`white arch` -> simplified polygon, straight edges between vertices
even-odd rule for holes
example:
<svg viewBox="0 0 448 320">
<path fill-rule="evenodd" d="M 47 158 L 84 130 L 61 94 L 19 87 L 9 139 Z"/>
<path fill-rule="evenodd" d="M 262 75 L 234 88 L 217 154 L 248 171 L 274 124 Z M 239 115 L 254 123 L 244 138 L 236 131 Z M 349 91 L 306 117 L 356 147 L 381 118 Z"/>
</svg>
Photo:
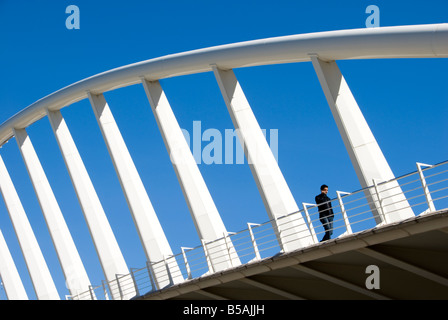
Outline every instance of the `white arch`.
<svg viewBox="0 0 448 320">
<path fill-rule="evenodd" d="M 87 98 L 87 92 L 98 94 L 119 88 L 141 83 L 142 76 L 148 80 L 156 80 L 183 75 L 212 71 L 212 64 L 216 64 L 220 69 L 232 69 L 251 66 L 298 62 L 311 61 L 310 54 L 317 55 L 323 60 L 381 59 L 386 58 L 425 58 L 448 57 L 448 23 L 423 25 L 357 29 L 314 33 L 271 38 L 224 45 L 169 55 L 117 68 L 88 78 L 68 86 L 41 99 L 27 107 L 5 122 L 0 127 L 0 145 L 4 144 L 7 140 L 13 137 L 13 128 L 24 128 L 46 116 L 46 109 L 53 111 L 57 110 L 76 102 Z"/>
</svg>

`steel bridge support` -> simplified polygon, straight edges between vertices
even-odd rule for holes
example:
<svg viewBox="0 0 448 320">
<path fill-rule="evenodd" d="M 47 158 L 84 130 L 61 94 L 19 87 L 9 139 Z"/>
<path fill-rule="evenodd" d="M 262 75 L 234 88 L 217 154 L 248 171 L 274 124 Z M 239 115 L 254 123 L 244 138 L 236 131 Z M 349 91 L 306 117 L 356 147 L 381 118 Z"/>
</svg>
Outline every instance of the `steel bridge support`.
<svg viewBox="0 0 448 320">
<path fill-rule="evenodd" d="M 53 111 L 47 110 L 47 115 L 65 162 L 87 223 L 105 276 L 108 282 L 116 281 L 116 275 L 129 274 L 125 261 L 96 192 L 75 144 L 68 128 L 64 120 L 60 111 Z M 111 292 L 115 299 L 119 299 L 117 292 Z M 134 294 L 129 291 L 126 297 L 131 298 Z"/>
<path fill-rule="evenodd" d="M 206 184 L 201 174 L 173 112 L 168 100 L 159 82 L 142 79 L 143 85 L 162 136 L 191 214 L 198 234 L 205 246 L 204 250 L 211 260 L 211 271 L 214 272 L 226 269 L 233 266 L 239 265 L 240 261 L 232 244 L 226 244 L 225 240 L 222 236 L 227 236 L 227 231 Z M 230 246 L 230 255 L 223 255 L 223 252 L 227 252 L 227 246 Z"/>
<path fill-rule="evenodd" d="M 225 102 L 241 143 L 251 170 L 269 217 L 273 222 L 280 246 L 285 252 L 295 250 L 313 243 L 313 238 L 301 214 L 290 216 L 286 215 L 299 211 L 298 207 L 274 156 L 257 121 L 233 70 L 223 70 L 214 65 L 213 70 Z"/>
<path fill-rule="evenodd" d="M 154 209 L 121 134 L 110 109 L 103 94 L 96 95 L 89 93 L 88 95 L 96 118 L 109 152 L 126 199 L 142 244 L 148 261 L 161 261 L 173 254 L 167 239 L 158 219 Z M 169 276 L 165 270 L 155 274 L 155 280 L 159 288 L 178 283 L 184 281 L 180 270 L 175 259 L 170 265 Z M 169 280 L 171 275 L 173 283 Z"/>
<path fill-rule="evenodd" d="M 310 56 L 315 70 L 336 123 L 362 188 L 366 188 L 378 183 L 395 179 L 394 175 L 385 158 L 358 105 L 353 95 L 335 61 L 324 61 L 314 54 Z M 383 185 L 379 184 L 376 192 L 371 188 L 366 192 L 366 196 L 369 201 L 377 224 L 384 222 L 388 223 L 414 217 L 414 213 L 410 207 L 398 183 L 394 181 Z"/>
<path fill-rule="evenodd" d="M 21 202 L 9 174 L 1 156 L 0 157 L 0 188 L 16 234 L 29 272 L 36 295 L 38 300 L 60 300 L 60 298 L 53 280 L 43 255 Z"/>
<path fill-rule="evenodd" d="M 3 283 L 8 300 L 28 300 L 28 297 L 15 264 L 1 230 L 0 231 L 0 279 Z"/>
<path fill-rule="evenodd" d="M 14 133 L 15 137 L 29 174 L 51 236 L 60 263 L 65 277 L 67 287 L 72 295 L 85 291 L 91 284 L 74 242 L 61 211 L 47 178 L 29 137 L 25 129 L 14 129 Z"/>
</svg>

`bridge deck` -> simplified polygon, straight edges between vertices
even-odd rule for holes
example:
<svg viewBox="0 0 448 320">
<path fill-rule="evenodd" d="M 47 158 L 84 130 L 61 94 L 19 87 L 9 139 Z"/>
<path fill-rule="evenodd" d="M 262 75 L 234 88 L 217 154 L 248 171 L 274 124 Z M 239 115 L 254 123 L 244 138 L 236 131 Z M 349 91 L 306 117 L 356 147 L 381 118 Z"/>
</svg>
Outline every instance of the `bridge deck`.
<svg viewBox="0 0 448 320">
<path fill-rule="evenodd" d="M 344 237 L 317 244 L 305 249 L 279 255 L 256 262 L 244 265 L 215 274 L 201 277 L 155 292 L 148 293 L 136 299 L 153 300 L 185 299 L 194 300 L 217 299 L 242 299 L 246 300 L 283 299 L 448 299 L 448 208 L 433 213 L 419 216 L 397 223 L 364 231 Z M 367 266 L 378 266 L 377 278 L 380 289 L 368 289 L 366 285 L 367 279 L 373 274 L 366 272 Z"/>
</svg>

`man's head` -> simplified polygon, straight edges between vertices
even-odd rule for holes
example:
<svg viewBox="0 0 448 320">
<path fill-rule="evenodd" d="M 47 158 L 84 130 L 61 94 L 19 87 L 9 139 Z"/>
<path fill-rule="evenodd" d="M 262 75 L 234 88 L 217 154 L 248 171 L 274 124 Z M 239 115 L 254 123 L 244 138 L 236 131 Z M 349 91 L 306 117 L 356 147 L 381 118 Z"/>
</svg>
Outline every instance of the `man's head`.
<svg viewBox="0 0 448 320">
<path fill-rule="evenodd" d="M 323 185 L 320 187 L 321 193 L 327 194 L 328 192 L 328 186 L 324 184 L 325 185 Z"/>
</svg>

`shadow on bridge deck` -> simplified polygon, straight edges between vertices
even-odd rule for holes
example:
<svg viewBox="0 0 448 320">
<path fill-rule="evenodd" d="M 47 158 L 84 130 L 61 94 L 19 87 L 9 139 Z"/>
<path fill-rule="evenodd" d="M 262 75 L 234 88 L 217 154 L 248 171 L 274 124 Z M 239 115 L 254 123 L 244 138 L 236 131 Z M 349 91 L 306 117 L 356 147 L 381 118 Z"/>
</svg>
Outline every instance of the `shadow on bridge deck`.
<svg viewBox="0 0 448 320">
<path fill-rule="evenodd" d="M 448 208 L 433 213 L 416 217 L 397 223 L 364 231 L 341 238 L 334 239 L 300 250 L 279 255 L 210 275 L 198 278 L 155 292 L 148 293 L 135 300 L 198 300 L 217 299 L 221 300 L 328 299 L 448 299 Z M 370 283 L 378 285 L 379 289 L 366 287 Z M 373 266 L 374 272 L 370 271 L 369 266 Z"/>
</svg>

